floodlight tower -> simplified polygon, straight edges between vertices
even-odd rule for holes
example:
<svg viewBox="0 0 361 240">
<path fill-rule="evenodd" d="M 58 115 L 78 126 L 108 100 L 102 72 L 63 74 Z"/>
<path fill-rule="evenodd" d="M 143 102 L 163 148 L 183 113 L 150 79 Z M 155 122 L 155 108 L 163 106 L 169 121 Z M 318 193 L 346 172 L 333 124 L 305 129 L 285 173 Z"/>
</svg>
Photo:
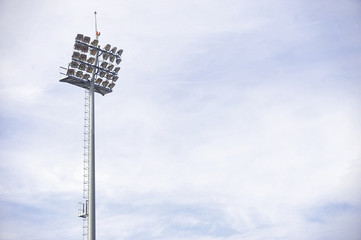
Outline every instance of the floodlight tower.
<svg viewBox="0 0 361 240">
<path fill-rule="evenodd" d="M 72 55 L 72 59 L 67 68 L 61 68 L 67 71 L 61 74 L 66 76 L 59 81 L 67 83 L 86 89 L 89 96 L 89 110 L 85 113 L 90 115 L 85 118 L 89 119 L 89 132 L 86 131 L 84 138 L 85 148 L 88 149 L 85 157 L 84 166 L 84 179 L 84 196 L 85 202 L 81 204 L 79 216 L 85 219 L 83 228 L 87 228 L 83 232 L 83 236 L 89 240 L 96 240 L 96 234 L 95 199 L 95 108 L 94 102 L 95 98 L 94 93 L 97 92 L 104 96 L 106 94 L 111 93 L 116 81 L 118 80 L 118 73 L 120 69 L 119 65 L 121 61 L 122 49 L 117 50 L 117 46 L 112 48 L 110 44 L 106 44 L 103 49 L 100 48 L 99 41 L 100 32 L 97 31 L 97 20 L 95 11 L 95 27 L 96 37 L 92 42 L 90 37 L 78 33 L 75 39 L 74 51 Z M 86 99 L 86 110 L 87 108 L 87 97 Z"/>
</svg>

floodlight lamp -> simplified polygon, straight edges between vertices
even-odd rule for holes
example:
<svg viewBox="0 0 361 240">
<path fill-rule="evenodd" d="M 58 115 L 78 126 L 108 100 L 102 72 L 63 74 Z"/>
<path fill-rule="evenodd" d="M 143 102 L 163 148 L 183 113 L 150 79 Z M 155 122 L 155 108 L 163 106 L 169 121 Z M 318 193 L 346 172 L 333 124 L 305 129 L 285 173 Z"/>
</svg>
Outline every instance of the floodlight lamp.
<svg viewBox="0 0 361 240">
<path fill-rule="evenodd" d="M 79 59 L 80 57 L 80 53 L 78 52 L 73 52 L 72 58 L 75 59 Z"/>
<path fill-rule="evenodd" d="M 106 60 L 108 59 L 109 55 L 108 53 L 104 53 L 103 55 L 103 59 Z"/>
<path fill-rule="evenodd" d="M 109 81 L 105 80 L 107 81 L 102 82 L 102 86 L 105 87 L 109 84 Z"/>
<path fill-rule="evenodd" d="M 112 53 L 115 53 L 117 49 L 117 47 L 113 47 L 111 50 Z"/>
<path fill-rule="evenodd" d="M 114 65 L 112 64 L 107 67 L 107 68 L 110 72 L 114 67 Z"/>
<path fill-rule="evenodd" d="M 100 77 L 104 77 L 106 74 L 107 73 L 103 71 L 102 70 L 99 74 Z"/>
<path fill-rule="evenodd" d="M 96 56 L 97 50 L 96 48 L 93 48 L 90 50 L 90 54 L 94 56 L 95 54 Z"/>
<path fill-rule="evenodd" d="M 96 47 L 98 46 L 98 42 L 100 42 L 96 39 L 95 39 L 91 42 L 91 46 L 92 45 Z"/>
<path fill-rule="evenodd" d="M 95 58 L 93 57 L 89 57 L 91 58 L 88 58 L 87 62 L 90 64 L 93 64 L 95 62 Z"/>
<path fill-rule="evenodd" d="M 83 45 L 81 51 L 85 53 L 88 52 L 89 47 L 87 45 Z"/>
<path fill-rule="evenodd" d="M 83 41 L 84 42 L 88 44 L 90 41 L 91 40 L 90 37 L 86 36 L 84 36 Z"/>
<path fill-rule="evenodd" d="M 85 54 L 81 54 L 79 60 L 84 61 L 85 62 L 87 58 L 87 55 Z"/>
<path fill-rule="evenodd" d="M 111 47 L 111 46 L 112 45 L 108 44 L 103 48 L 107 51 L 109 51 Z"/>
<path fill-rule="evenodd" d="M 94 69 L 93 67 L 89 66 L 88 67 L 86 71 L 89 73 L 92 73 Z"/>
<path fill-rule="evenodd" d="M 83 76 L 83 72 L 81 71 L 77 71 L 76 73 L 76 77 L 81 78 Z"/>
<path fill-rule="evenodd" d="M 72 61 L 70 64 L 71 67 L 73 68 L 77 68 L 79 65 L 79 63 L 75 61 Z"/>
<path fill-rule="evenodd" d="M 74 76 L 75 72 L 75 70 L 73 69 L 69 69 L 68 68 L 67 73 L 66 75 L 70 76 Z"/>
<path fill-rule="evenodd" d="M 88 80 L 90 76 L 89 74 L 84 74 L 82 78 L 86 80 Z"/>
<path fill-rule="evenodd" d="M 115 73 L 118 73 L 120 69 L 120 67 L 116 67 L 114 70 Z"/>
<path fill-rule="evenodd" d="M 111 79 L 113 75 L 111 74 L 107 74 L 106 77 L 107 80 L 110 80 Z"/>
<path fill-rule="evenodd" d="M 86 66 L 84 63 L 81 63 L 78 68 L 81 70 L 85 70 Z"/>
<path fill-rule="evenodd" d="M 111 89 L 115 86 L 115 83 L 111 83 L 111 85 L 110 83 L 108 87 Z"/>
<path fill-rule="evenodd" d="M 105 69 L 107 67 L 108 63 L 106 62 L 102 62 L 101 65 L 101 67 Z"/>
<path fill-rule="evenodd" d="M 117 58 L 116 63 L 116 64 L 120 64 L 121 60 L 122 62 L 121 58 Z"/>
<path fill-rule="evenodd" d="M 83 45 L 77 42 L 74 44 L 74 49 L 76 50 L 80 50 L 78 51 L 82 50 L 83 46 Z"/>
<path fill-rule="evenodd" d="M 109 58 L 112 63 L 114 62 L 115 58 L 115 56 L 114 55 L 110 55 L 110 57 Z"/>
<path fill-rule="evenodd" d="M 114 82 L 116 82 L 117 81 L 119 77 L 118 76 L 114 76 L 112 80 Z"/>
<path fill-rule="evenodd" d="M 102 78 L 97 78 L 95 82 L 95 83 L 99 85 L 102 81 Z"/>
<path fill-rule="evenodd" d="M 81 34 L 77 34 L 76 39 L 76 40 L 81 41 L 83 41 L 83 35 Z"/>
<path fill-rule="evenodd" d="M 123 49 L 119 49 L 117 53 L 118 56 L 120 57 L 122 55 L 123 51 Z"/>
</svg>

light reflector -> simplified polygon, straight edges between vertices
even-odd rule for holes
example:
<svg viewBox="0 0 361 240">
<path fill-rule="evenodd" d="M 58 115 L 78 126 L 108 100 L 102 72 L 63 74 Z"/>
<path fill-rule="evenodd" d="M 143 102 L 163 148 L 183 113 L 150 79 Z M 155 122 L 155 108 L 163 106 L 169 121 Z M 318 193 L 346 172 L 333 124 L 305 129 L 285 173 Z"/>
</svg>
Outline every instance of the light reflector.
<svg viewBox="0 0 361 240">
<path fill-rule="evenodd" d="M 103 59 L 106 60 L 108 59 L 109 55 L 108 53 L 104 53 L 103 55 Z"/>
<path fill-rule="evenodd" d="M 103 48 L 107 51 L 109 51 L 111 47 L 111 46 L 112 45 L 108 44 Z"/>
<path fill-rule="evenodd" d="M 77 68 L 79 65 L 79 63 L 75 61 L 72 61 L 70 65 L 72 68 Z"/>
<path fill-rule="evenodd" d="M 113 47 L 111 50 L 112 53 L 115 53 L 117 49 L 117 47 Z"/>
<path fill-rule="evenodd" d="M 111 74 L 107 74 L 106 77 L 107 80 L 110 80 L 111 79 L 113 75 Z"/>
<path fill-rule="evenodd" d="M 97 78 L 95 82 L 95 83 L 99 85 L 102 81 L 102 78 Z"/>
<path fill-rule="evenodd" d="M 105 80 L 107 81 L 102 82 L 102 86 L 105 87 L 109 84 L 109 81 Z"/>
<path fill-rule="evenodd" d="M 84 36 L 83 41 L 84 42 L 88 44 L 90 41 L 91 40 L 90 37 L 86 36 Z"/>
<path fill-rule="evenodd" d="M 85 70 L 86 66 L 84 63 L 81 63 L 78 68 L 81 70 Z"/>
<path fill-rule="evenodd" d="M 73 76 L 75 73 L 74 69 L 68 69 L 67 72 L 68 77 L 69 76 Z"/>
<path fill-rule="evenodd" d="M 119 72 L 120 68 L 121 67 L 116 67 L 115 69 L 114 67 L 114 72 L 117 73 Z"/>
<path fill-rule="evenodd" d="M 95 54 L 96 56 L 97 50 L 98 49 L 93 48 L 90 50 L 90 54 L 94 56 Z"/>
<path fill-rule="evenodd" d="M 80 57 L 80 53 L 78 52 L 73 52 L 72 58 L 75 59 L 79 59 Z"/>
<path fill-rule="evenodd" d="M 115 86 L 115 83 L 111 83 L 111 85 L 110 83 L 108 87 L 111 89 Z"/>
<path fill-rule="evenodd" d="M 83 41 L 83 35 L 81 34 L 77 34 L 76 39 L 76 40 L 81 41 Z"/>
<path fill-rule="evenodd" d="M 78 43 L 77 41 L 74 45 L 74 49 L 77 50 L 79 50 L 79 52 L 82 48 L 82 44 Z"/>
<path fill-rule="evenodd" d="M 114 65 L 112 64 L 107 67 L 107 68 L 110 72 L 114 67 Z"/>
<path fill-rule="evenodd" d="M 87 62 L 90 64 L 93 64 L 95 62 L 95 58 L 93 57 L 89 57 L 91 58 L 88 58 Z"/>
<path fill-rule="evenodd" d="M 84 74 L 82 78 L 86 80 L 88 80 L 90 76 L 89 74 Z"/>
<path fill-rule="evenodd" d="M 81 78 L 83 76 L 83 72 L 81 71 L 77 71 L 76 73 L 76 77 Z"/>
<path fill-rule="evenodd" d="M 85 54 L 81 54 L 79 60 L 84 61 L 85 62 L 87 58 L 87 55 Z"/>
<path fill-rule="evenodd" d="M 117 53 L 118 56 L 120 57 L 122 55 L 123 51 L 123 49 L 119 49 Z"/>
<path fill-rule="evenodd" d="M 91 42 L 91 46 L 92 45 L 96 47 L 98 46 L 98 42 L 100 42 L 96 39 L 95 39 Z"/>
<path fill-rule="evenodd" d="M 81 49 L 81 51 L 85 53 L 88 52 L 88 48 L 89 49 L 87 45 L 83 45 Z"/>
<path fill-rule="evenodd" d="M 104 77 L 106 74 L 107 73 L 103 71 L 102 70 L 99 74 L 100 77 Z"/>
<path fill-rule="evenodd" d="M 102 62 L 101 65 L 101 67 L 105 69 L 107 67 L 108 63 L 106 62 Z"/>
<path fill-rule="evenodd" d="M 89 73 L 92 73 L 94 69 L 93 67 L 89 66 L 88 67 L 86 71 Z"/>
</svg>

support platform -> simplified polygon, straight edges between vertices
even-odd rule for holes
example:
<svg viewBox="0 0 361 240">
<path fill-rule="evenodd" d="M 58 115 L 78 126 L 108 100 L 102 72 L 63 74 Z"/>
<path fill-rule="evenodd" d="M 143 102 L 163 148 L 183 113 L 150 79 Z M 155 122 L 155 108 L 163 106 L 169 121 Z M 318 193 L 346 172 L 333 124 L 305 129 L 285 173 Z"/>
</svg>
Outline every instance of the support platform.
<svg viewBox="0 0 361 240">
<path fill-rule="evenodd" d="M 90 86 L 90 80 L 79 79 L 79 78 L 72 76 L 66 76 L 66 77 L 58 81 L 68 83 L 82 88 L 87 89 L 89 90 Z M 108 88 L 106 88 L 100 85 L 94 84 L 94 91 L 104 96 L 104 95 L 112 92 L 112 90 Z"/>
</svg>

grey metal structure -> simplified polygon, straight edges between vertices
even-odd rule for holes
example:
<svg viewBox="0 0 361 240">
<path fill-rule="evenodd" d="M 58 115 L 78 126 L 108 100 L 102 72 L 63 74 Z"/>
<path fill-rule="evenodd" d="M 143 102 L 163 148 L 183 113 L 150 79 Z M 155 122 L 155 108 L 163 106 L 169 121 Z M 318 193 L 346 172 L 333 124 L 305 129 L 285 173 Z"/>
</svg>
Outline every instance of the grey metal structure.
<svg viewBox="0 0 361 240">
<path fill-rule="evenodd" d="M 89 103 L 89 138 L 83 141 L 88 144 L 87 157 L 88 165 L 84 165 L 84 176 L 87 176 L 87 183 L 84 179 L 84 196 L 85 202 L 81 204 L 79 216 L 83 218 L 86 223 L 85 227 L 87 228 L 83 236 L 89 240 L 96 240 L 96 220 L 95 197 L 95 110 L 94 103 L 95 99 L 94 92 L 104 95 L 111 93 L 116 81 L 118 80 L 118 73 L 120 69 L 119 65 L 121 61 L 122 49 L 117 51 L 116 47 L 111 48 L 111 45 L 107 44 L 102 50 L 98 44 L 98 39 L 100 34 L 97 30 L 96 19 L 96 11 L 95 14 L 95 23 L 96 37 L 93 41 L 88 37 L 78 33 L 75 39 L 74 51 L 72 57 L 72 59 L 67 68 L 61 68 L 66 70 L 65 77 L 59 80 L 66 83 L 89 90 L 89 99 L 86 99 Z"/>
</svg>

